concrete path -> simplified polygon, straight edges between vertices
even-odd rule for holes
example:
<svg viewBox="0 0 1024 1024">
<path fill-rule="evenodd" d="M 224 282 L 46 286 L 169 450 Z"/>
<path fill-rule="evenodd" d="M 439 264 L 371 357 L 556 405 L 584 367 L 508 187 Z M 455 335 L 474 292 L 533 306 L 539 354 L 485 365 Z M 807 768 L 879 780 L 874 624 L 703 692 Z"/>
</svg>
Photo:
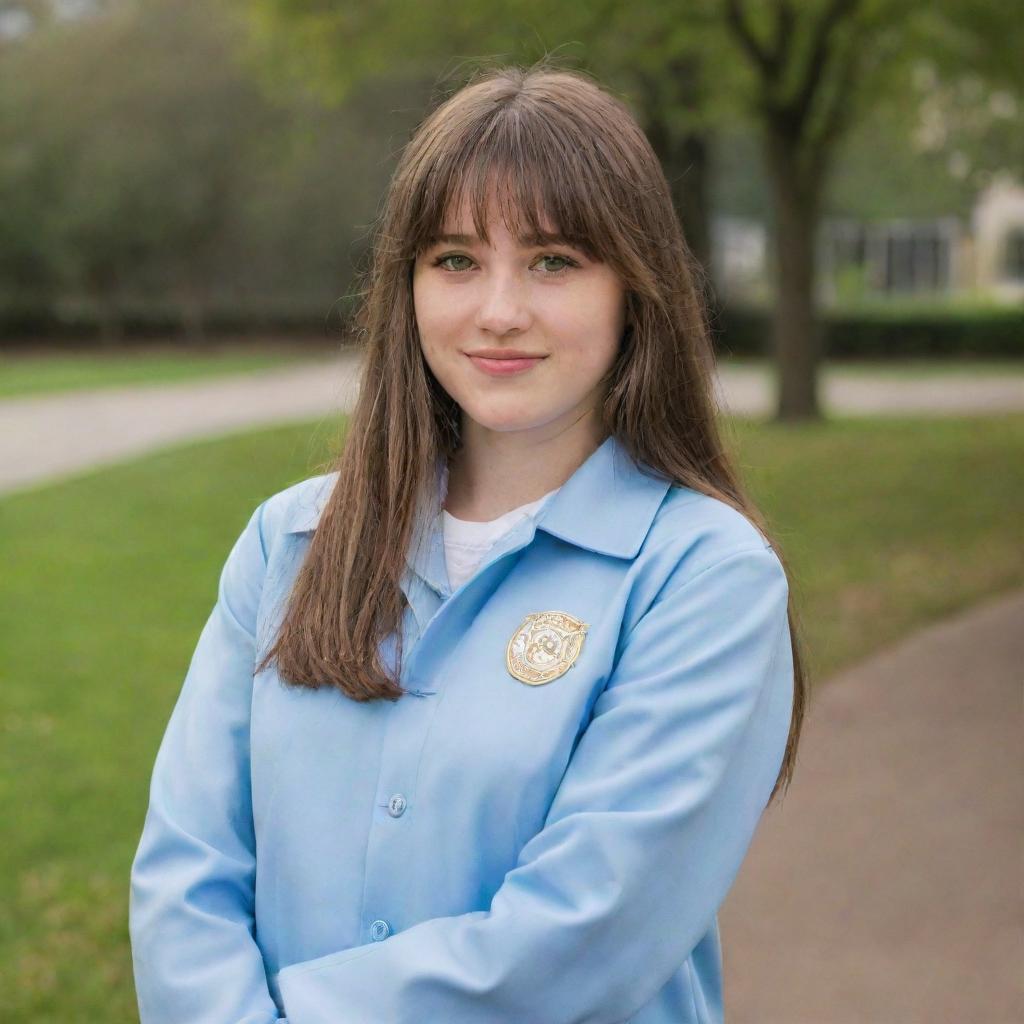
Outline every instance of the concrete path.
<svg viewBox="0 0 1024 1024">
<path fill-rule="evenodd" d="M 351 408 L 358 390 L 360 357 L 351 349 L 340 356 L 298 366 L 174 384 L 117 388 L 0 400 L 0 493 L 23 489 L 180 442 L 272 424 L 320 417 Z M 920 415 L 983 414 L 1024 409 L 1024 377 L 970 374 L 906 380 L 845 371 L 823 374 L 823 402 L 827 411 L 848 415 L 887 413 Z M 768 415 L 773 407 L 774 382 L 770 373 L 751 368 L 726 367 L 720 375 L 717 389 L 719 401 L 727 411 L 754 416 Z"/>
<path fill-rule="evenodd" d="M 843 367 L 829 367 L 822 372 L 820 380 L 820 401 L 825 412 L 846 415 L 969 415 L 1024 411 L 1024 375 L 998 375 L 994 373 L 947 373 L 909 377 Z M 726 409 L 738 414 L 760 416 L 772 414 L 775 406 L 776 384 L 772 374 L 756 367 L 728 367 L 720 374 L 719 403 Z"/>
<path fill-rule="evenodd" d="M 787 795 L 767 811 L 721 916 L 727 1024 L 1020 1024 L 1024 1019 L 1024 752 L 1022 722 L 1024 671 L 1024 591 L 1002 597 L 926 630 L 825 683 L 808 713 L 794 781 Z"/>
<path fill-rule="evenodd" d="M 279 423 L 312 419 L 350 408 L 358 392 L 359 360 L 350 352 L 337 357 L 291 367 L 172 384 L 77 391 L 42 396 L 0 400 L 0 493 L 10 493 L 79 472 L 104 466 L 169 445 Z"/>
</svg>

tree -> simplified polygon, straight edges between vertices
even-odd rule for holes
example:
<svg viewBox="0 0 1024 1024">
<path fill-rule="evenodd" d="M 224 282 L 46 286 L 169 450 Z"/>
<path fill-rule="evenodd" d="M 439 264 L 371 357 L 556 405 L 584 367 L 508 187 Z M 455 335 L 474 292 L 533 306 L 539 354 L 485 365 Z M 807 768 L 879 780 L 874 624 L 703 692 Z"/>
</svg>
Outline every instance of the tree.
<svg viewBox="0 0 1024 1024">
<path fill-rule="evenodd" d="M 816 376 L 821 350 L 814 309 L 814 242 L 829 157 L 855 111 L 850 95 L 869 61 L 861 44 L 874 32 L 874 44 L 885 35 L 878 20 L 880 0 L 865 14 L 867 0 L 831 0 L 814 16 L 784 0 L 773 0 L 774 34 L 766 44 L 740 0 L 697 0 L 683 8 L 667 2 L 628 6 L 616 0 L 594 5 L 541 6 L 533 0 L 510 0 L 485 6 L 437 4 L 424 0 L 413 8 L 393 3 L 375 11 L 345 1 L 329 5 L 291 0 L 250 0 L 244 3 L 254 29 L 256 60 L 278 84 L 285 78 L 344 99 L 355 81 L 391 72 L 391 55 L 402 54 L 403 66 L 422 72 L 454 50 L 506 53 L 525 62 L 565 40 L 584 40 L 582 65 L 631 99 L 665 168 L 690 245 L 708 267 L 710 242 L 707 178 L 709 140 L 716 118 L 740 111 L 766 129 L 766 157 L 773 186 L 778 273 L 774 344 L 781 379 L 779 413 L 784 419 L 817 415 Z M 745 74 L 725 28 L 740 42 L 755 75 Z M 885 10 L 895 12 L 899 0 L 889 0 Z"/>
<path fill-rule="evenodd" d="M 873 110 L 907 105 L 915 73 L 919 73 L 924 59 L 935 59 L 953 77 L 969 69 L 1011 88 L 1020 88 L 1022 39 L 1020 19 L 1005 19 L 1005 11 L 991 0 L 946 0 L 930 6 L 914 5 L 904 0 L 820 0 L 797 5 L 790 0 L 723 0 L 726 26 L 751 70 L 747 105 L 761 130 L 774 203 L 777 282 L 773 340 L 780 376 L 778 415 L 784 420 L 819 416 L 817 369 L 822 357 L 821 334 L 815 303 L 815 240 L 824 190 L 841 141 L 851 127 Z"/>
<path fill-rule="evenodd" d="M 0 157 L 0 194 L 19 195 L 21 202 L 0 212 L 0 264 L 5 292 L 19 299 L 27 284 L 68 295 L 83 294 L 97 313 L 102 340 L 113 344 L 123 337 L 127 300 L 147 293 L 147 300 L 170 298 L 186 337 L 202 339 L 213 286 L 222 278 L 231 234 L 243 218 L 239 207 L 240 185 L 266 132 L 283 121 L 285 113 L 272 110 L 252 83 L 231 66 L 223 21 L 212 17 L 211 5 L 197 0 L 122 0 L 87 18 L 44 23 L 0 54 L 6 73 L 17 87 L 3 97 L 0 137 L 9 133 L 17 142 Z"/>
<path fill-rule="evenodd" d="M 856 112 L 856 99 L 871 41 L 868 27 L 875 23 L 864 12 L 863 0 L 826 0 L 824 6 L 805 4 L 798 8 L 788 0 L 771 0 L 768 10 L 761 4 L 754 15 L 744 0 L 725 0 L 725 22 L 754 73 L 750 107 L 763 132 L 764 152 L 772 187 L 776 262 L 776 305 L 773 324 L 773 347 L 779 370 L 778 417 L 785 420 L 820 416 L 817 382 L 822 353 L 821 331 L 815 307 L 815 242 L 829 162 Z M 771 27 L 766 32 L 762 23 L 770 13 Z"/>
<path fill-rule="evenodd" d="M 244 53 L 253 70 L 274 94 L 286 89 L 339 106 L 367 83 L 402 80 L 425 99 L 432 82 L 449 88 L 473 64 L 451 54 L 501 55 L 501 59 L 528 64 L 545 55 L 592 72 L 631 102 L 663 164 L 690 248 L 705 267 L 710 264 L 710 225 L 707 179 L 712 118 L 703 84 L 709 32 L 715 30 L 707 0 L 694 4 L 682 18 L 676 4 L 658 0 L 637 9 L 612 0 L 583 5 L 551 5 L 532 0 L 497 0 L 493 3 L 453 5 L 425 0 L 415 4 L 342 2 L 331 4 L 285 0 L 236 0 L 236 11 L 245 29 Z"/>
</svg>

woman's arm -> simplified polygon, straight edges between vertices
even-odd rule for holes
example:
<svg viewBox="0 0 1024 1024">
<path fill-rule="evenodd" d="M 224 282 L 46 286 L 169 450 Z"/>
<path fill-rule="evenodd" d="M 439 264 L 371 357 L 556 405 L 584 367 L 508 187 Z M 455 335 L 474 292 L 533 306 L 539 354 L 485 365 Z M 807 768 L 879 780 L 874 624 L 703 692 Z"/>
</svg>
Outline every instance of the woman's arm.
<svg viewBox="0 0 1024 1024">
<path fill-rule="evenodd" d="M 659 991 L 707 932 L 736 874 L 776 780 L 788 736 L 793 691 L 786 576 L 773 550 L 762 547 L 734 552 L 690 579 L 678 568 L 628 638 L 561 781 L 543 828 L 526 845 L 486 911 L 427 920 L 383 940 L 283 968 L 277 978 L 290 1024 L 481 1024 L 567 1023 L 614 1024 L 631 1018 Z"/>
<path fill-rule="evenodd" d="M 144 828 L 132 869 L 129 920 L 136 990 L 142 1024 L 274 1024 L 279 1015 L 269 992 L 262 955 L 254 940 L 255 847 L 249 778 L 249 719 L 253 680 L 256 614 L 266 562 L 261 532 L 262 504 L 232 548 L 220 578 L 218 599 L 200 637 L 156 759 Z"/>
</svg>

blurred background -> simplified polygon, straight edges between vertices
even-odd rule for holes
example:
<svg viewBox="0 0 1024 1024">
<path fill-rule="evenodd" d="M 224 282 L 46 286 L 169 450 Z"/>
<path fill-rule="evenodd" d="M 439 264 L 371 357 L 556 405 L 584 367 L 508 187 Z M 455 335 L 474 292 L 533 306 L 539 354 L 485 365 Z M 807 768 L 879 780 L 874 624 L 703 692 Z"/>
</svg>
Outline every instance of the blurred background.
<svg viewBox="0 0 1024 1024">
<path fill-rule="evenodd" d="M 589 71 L 630 105 L 661 158 L 689 244 L 705 269 L 725 432 L 792 568 L 814 690 L 797 780 L 782 805 L 771 808 L 722 915 L 727 1020 L 767 1024 L 945 1021 L 1002 1024 L 1024 1021 L 1019 871 L 1024 807 L 1019 736 L 1024 608 L 1024 18 L 995 0 L 698 0 L 685 4 L 585 3 L 278 0 L 0 0 L 0 822 L 0 985 L 12 1023 L 137 1020 L 127 936 L 127 874 L 143 822 L 151 764 L 232 541 L 265 496 L 321 469 L 343 441 L 346 412 L 358 387 L 360 354 L 346 332 L 383 192 L 407 136 L 430 108 L 486 64 L 548 62 Z"/>
</svg>

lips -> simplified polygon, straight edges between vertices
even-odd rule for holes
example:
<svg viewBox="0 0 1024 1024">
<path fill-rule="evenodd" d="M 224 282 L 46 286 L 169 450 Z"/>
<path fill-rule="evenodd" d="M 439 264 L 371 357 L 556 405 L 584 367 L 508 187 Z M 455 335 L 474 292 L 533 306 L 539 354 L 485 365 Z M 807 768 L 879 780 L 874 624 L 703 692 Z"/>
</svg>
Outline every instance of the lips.
<svg viewBox="0 0 1024 1024">
<path fill-rule="evenodd" d="M 504 354 L 500 357 L 487 356 L 474 353 L 467 353 L 468 358 L 475 367 L 485 373 L 494 376 L 503 376 L 517 374 L 527 371 L 547 357 L 515 354 Z"/>
</svg>

